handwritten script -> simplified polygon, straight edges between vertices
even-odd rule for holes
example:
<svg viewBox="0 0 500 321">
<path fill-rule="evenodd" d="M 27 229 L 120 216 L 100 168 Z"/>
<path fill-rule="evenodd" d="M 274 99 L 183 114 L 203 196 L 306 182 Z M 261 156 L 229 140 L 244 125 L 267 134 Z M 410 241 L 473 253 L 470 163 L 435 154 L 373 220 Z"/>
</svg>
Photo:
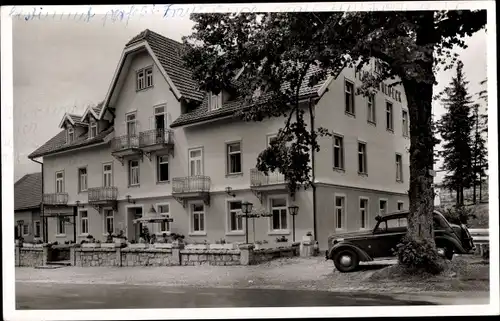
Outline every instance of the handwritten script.
<svg viewBox="0 0 500 321">
<path fill-rule="evenodd" d="M 245 13 L 270 12 L 296 12 L 329 11 L 335 12 L 344 11 L 391 11 L 414 10 L 432 10 L 432 2 L 424 2 L 415 7 L 403 2 L 388 2 L 384 3 L 366 2 L 337 3 L 295 3 L 273 4 L 263 4 L 219 5 L 215 4 L 211 5 L 175 5 L 169 4 L 161 5 L 125 6 L 115 7 L 107 10 L 103 10 L 99 7 L 94 8 L 90 6 L 83 9 L 70 12 L 66 12 L 56 11 L 50 8 L 38 7 L 19 7 L 13 6 L 10 11 L 9 16 L 15 19 L 27 21 L 40 20 L 72 20 L 82 22 L 89 22 L 101 19 L 103 25 L 109 22 L 114 23 L 119 22 L 128 24 L 132 17 L 140 18 L 153 15 L 160 16 L 163 18 L 186 17 L 194 13 L 232 13 L 236 14 Z M 452 10 L 463 9 L 463 2 L 449 1 L 439 2 L 439 10 Z"/>
</svg>

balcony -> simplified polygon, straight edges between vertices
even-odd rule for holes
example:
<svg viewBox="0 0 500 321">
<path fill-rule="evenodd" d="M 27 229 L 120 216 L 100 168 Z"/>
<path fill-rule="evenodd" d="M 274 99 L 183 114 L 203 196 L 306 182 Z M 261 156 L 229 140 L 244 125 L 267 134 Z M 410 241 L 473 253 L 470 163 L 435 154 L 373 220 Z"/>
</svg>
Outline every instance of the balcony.
<svg viewBox="0 0 500 321">
<path fill-rule="evenodd" d="M 140 133 L 139 140 L 139 146 L 141 150 L 145 153 L 148 158 L 150 158 L 150 153 L 154 151 L 162 150 L 166 149 L 170 151 L 173 150 L 174 143 L 173 142 L 173 131 L 169 129 L 160 129 L 162 128 L 145 131 Z"/>
<path fill-rule="evenodd" d="M 117 187 L 98 187 L 94 188 L 88 188 L 88 201 L 90 205 L 99 211 L 104 207 L 111 207 L 116 210 L 117 200 L 117 196 L 118 192 Z"/>
<path fill-rule="evenodd" d="M 188 200 L 193 200 L 200 199 L 204 201 L 205 205 L 210 205 L 210 188 L 211 182 L 210 177 L 206 176 L 189 176 L 187 177 L 180 177 L 172 179 L 172 196 L 184 206 L 182 207 L 186 207 Z"/>
<path fill-rule="evenodd" d="M 252 191 L 259 199 L 262 203 L 262 193 L 272 191 L 275 192 L 284 192 L 288 191 L 287 182 L 284 175 L 278 171 L 267 173 L 261 172 L 254 168 L 250 170 L 250 187 Z"/>
<path fill-rule="evenodd" d="M 116 137 L 111 140 L 111 147 L 112 155 L 120 161 L 123 166 L 123 161 L 124 157 L 129 156 L 142 156 L 142 151 L 139 145 L 139 136 L 135 135 L 134 136 L 126 135 Z"/>
<path fill-rule="evenodd" d="M 49 206 L 66 206 L 68 202 L 68 193 L 45 193 L 47 194 L 43 194 L 43 201 L 44 205 Z"/>
</svg>

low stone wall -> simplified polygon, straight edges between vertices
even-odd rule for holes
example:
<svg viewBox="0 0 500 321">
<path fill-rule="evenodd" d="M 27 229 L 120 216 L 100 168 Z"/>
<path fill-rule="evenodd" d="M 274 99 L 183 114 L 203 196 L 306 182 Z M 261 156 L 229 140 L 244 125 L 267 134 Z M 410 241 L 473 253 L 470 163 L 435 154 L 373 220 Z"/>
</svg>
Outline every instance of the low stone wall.
<svg viewBox="0 0 500 321">
<path fill-rule="evenodd" d="M 31 267 L 39 266 L 43 265 L 44 261 L 44 249 L 40 247 L 29 247 L 25 248 L 21 247 L 16 247 L 15 258 L 16 266 Z"/>
<path fill-rule="evenodd" d="M 48 261 L 63 261 L 70 260 L 70 251 L 71 245 L 67 245 L 65 244 L 63 245 L 52 245 L 50 248 Z"/>
<path fill-rule="evenodd" d="M 221 266 L 236 265 L 240 265 L 240 250 L 232 250 L 196 249 L 185 249 L 180 251 L 181 257 L 181 265 L 191 266 L 196 265 L 217 265 Z"/>
<path fill-rule="evenodd" d="M 115 249 L 99 248 L 75 248 L 71 250 L 74 251 L 73 258 L 74 259 L 70 260 L 72 265 L 85 267 L 94 266 L 120 266 L 120 257 L 117 258 L 117 254 Z"/>
<path fill-rule="evenodd" d="M 253 256 L 250 264 L 257 264 L 262 263 L 273 260 L 278 258 L 298 256 L 299 254 L 299 244 L 290 246 L 275 248 L 253 250 Z"/>
<path fill-rule="evenodd" d="M 176 261 L 173 257 L 171 249 L 131 249 L 125 248 L 121 250 L 121 266 L 167 266 L 178 265 L 178 260 Z"/>
</svg>

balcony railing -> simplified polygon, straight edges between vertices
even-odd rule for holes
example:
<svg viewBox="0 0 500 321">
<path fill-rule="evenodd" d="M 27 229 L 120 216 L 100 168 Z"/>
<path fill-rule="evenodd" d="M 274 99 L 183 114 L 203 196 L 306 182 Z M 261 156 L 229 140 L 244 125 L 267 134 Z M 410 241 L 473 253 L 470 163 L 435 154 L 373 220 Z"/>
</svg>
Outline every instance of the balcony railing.
<svg viewBox="0 0 500 321">
<path fill-rule="evenodd" d="M 285 184 L 286 182 L 285 176 L 281 173 L 277 171 L 268 173 L 268 175 L 254 168 L 250 170 L 250 184 L 252 187 L 265 186 L 277 184 Z"/>
<path fill-rule="evenodd" d="M 132 136 L 128 135 L 124 135 L 122 136 L 116 137 L 112 139 L 111 144 L 111 148 L 113 152 L 125 150 L 130 149 L 134 149 L 139 148 L 139 136 L 136 135 Z"/>
<path fill-rule="evenodd" d="M 211 182 L 210 177 L 206 176 L 191 176 L 187 177 L 172 178 L 172 192 L 176 194 L 181 193 L 209 192 L 210 188 L 210 184 Z"/>
<path fill-rule="evenodd" d="M 98 202 L 115 201 L 117 198 L 117 187 L 98 187 L 96 188 L 89 188 L 88 191 L 88 199 L 89 203 Z"/>
<path fill-rule="evenodd" d="M 66 205 L 68 202 L 68 193 L 48 193 L 43 195 L 43 200 L 44 204 L 49 205 Z"/>
<path fill-rule="evenodd" d="M 146 131 L 140 133 L 139 140 L 139 146 L 141 147 L 157 145 L 162 145 L 173 144 L 173 131 L 169 129 L 155 129 Z"/>
</svg>

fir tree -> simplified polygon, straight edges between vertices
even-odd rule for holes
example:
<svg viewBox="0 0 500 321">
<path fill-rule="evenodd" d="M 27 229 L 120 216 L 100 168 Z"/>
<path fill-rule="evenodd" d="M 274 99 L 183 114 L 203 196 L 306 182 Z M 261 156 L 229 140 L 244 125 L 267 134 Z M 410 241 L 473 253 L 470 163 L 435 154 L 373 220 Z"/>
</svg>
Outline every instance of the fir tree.
<svg viewBox="0 0 500 321">
<path fill-rule="evenodd" d="M 452 80 L 449 87 L 446 87 L 439 96 L 443 96 L 441 101 L 447 111 L 442 117 L 438 124 L 438 130 L 443 142 L 443 150 L 439 151 L 439 156 L 443 157 L 443 168 L 447 173 L 444 178 L 443 182 L 445 187 L 457 193 L 457 198 L 456 202 L 458 206 L 463 205 L 464 201 L 463 196 L 464 189 L 473 186 L 473 154 L 471 133 L 474 126 L 474 119 L 471 112 L 473 107 L 471 97 L 467 91 L 467 83 L 463 70 L 463 63 L 459 60 L 457 68 L 456 75 Z"/>
<path fill-rule="evenodd" d="M 482 182 L 482 178 L 486 176 L 485 172 L 488 168 L 488 161 L 487 157 L 488 155 L 486 141 L 488 132 L 487 123 L 488 119 L 486 114 L 481 114 L 479 111 L 479 104 L 475 104 L 473 110 L 474 127 L 472 134 L 473 168 L 474 181 L 473 186 L 473 201 L 475 204 L 477 200 L 476 195 L 476 187 L 477 185 L 481 186 Z M 479 94 L 479 100 L 484 100 L 487 104 L 487 94 L 486 90 L 482 90 Z M 486 79 L 480 83 L 482 85 L 486 83 Z M 480 201 L 482 196 L 480 195 Z"/>
</svg>

